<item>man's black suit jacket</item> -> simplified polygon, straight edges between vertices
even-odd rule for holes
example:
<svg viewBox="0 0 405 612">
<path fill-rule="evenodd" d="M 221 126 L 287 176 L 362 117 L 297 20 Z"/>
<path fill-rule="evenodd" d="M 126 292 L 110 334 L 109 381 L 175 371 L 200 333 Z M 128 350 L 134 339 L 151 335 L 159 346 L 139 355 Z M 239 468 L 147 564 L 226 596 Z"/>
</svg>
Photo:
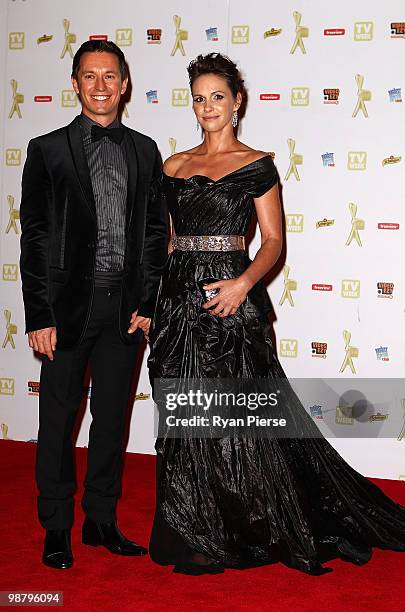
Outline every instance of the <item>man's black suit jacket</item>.
<svg viewBox="0 0 405 612">
<path fill-rule="evenodd" d="M 33 139 L 29 143 L 22 181 L 22 196 L 20 215 L 22 232 L 20 263 L 27 332 L 53 326 L 57 328 L 58 348 L 73 348 L 79 343 L 85 332 L 91 309 L 94 290 L 95 254 L 97 235 L 97 217 L 90 176 L 82 140 L 78 116 L 70 125 Z M 130 343 L 136 339 L 127 332 L 132 312 L 138 309 L 138 314 L 147 317 L 153 316 L 160 276 L 167 257 L 167 236 L 166 213 L 160 189 L 161 162 L 156 143 L 147 136 L 126 127 L 124 140 L 128 164 L 128 191 L 126 221 L 126 249 L 120 309 L 120 332 L 124 341 Z"/>
</svg>

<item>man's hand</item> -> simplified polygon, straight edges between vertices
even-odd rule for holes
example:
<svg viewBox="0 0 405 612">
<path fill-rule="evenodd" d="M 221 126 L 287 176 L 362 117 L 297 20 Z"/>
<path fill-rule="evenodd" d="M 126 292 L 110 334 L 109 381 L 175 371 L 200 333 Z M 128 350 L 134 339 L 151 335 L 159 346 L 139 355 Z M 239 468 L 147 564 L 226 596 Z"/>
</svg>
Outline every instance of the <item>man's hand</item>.
<svg viewBox="0 0 405 612">
<path fill-rule="evenodd" d="M 53 353 L 56 349 L 57 339 L 57 334 L 56 327 L 50 327 L 42 329 L 33 331 L 28 333 L 28 342 L 30 347 L 35 351 L 45 355 L 46 355 L 52 362 L 54 358 Z"/>
<path fill-rule="evenodd" d="M 131 334 L 134 333 L 139 327 L 143 332 L 145 336 L 146 340 L 150 340 L 148 336 L 150 327 L 151 320 L 152 319 L 138 315 L 136 310 L 131 317 L 130 326 L 127 333 Z"/>
</svg>

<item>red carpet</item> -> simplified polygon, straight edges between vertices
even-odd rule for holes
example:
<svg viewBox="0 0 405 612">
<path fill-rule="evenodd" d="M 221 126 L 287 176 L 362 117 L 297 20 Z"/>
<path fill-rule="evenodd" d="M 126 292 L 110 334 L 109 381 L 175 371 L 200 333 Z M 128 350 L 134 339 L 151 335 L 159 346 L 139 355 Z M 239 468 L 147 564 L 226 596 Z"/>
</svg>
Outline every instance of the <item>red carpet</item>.
<svg viewBox="0 0 405 612">
<path fill-rule="evenodd" d="M 207 577 L 191 577 L 172 574 L 170 567 L 162 568 L 152 563 L 149 558 L 122 558 L 111 555 L 106 549 L 83 546 L 80 541 L 80 530 L 83 517 L 80 504 L 76 504 L 76 518 L 72 536 L 75 564 L 71 570 L 63 571 L 53 570 L 42 565 L 40 561 L 43 533 L 36 520 L 36 490 L 34 484 L 34 466 L 35 444 L 0 441 L 0 454 L 2 473 L 2 501 L 0 510 L 1 542 L 0 590 L 64 591 L 64 610 L 83 610 L 103 612 L 110 610 L 173 610 L 183 607 L 193 610 L 233 610 L 312 611 L 318 609 L 324 611 L 362 610 L 397 611 L 403 608 L 403 584 L 405 569 L 405 554 L 379 550 L 375 550 L 371 561 L 361 568 L 338 560 L 327 563 L 335 571 L 320 577 L 312 577 L 287 568 L 280 564 L 242 571 L 228 570 L 223 575 Z M 119 505 L 119 525 L 125 533 L 146 546 L 153 514 L 154 496 L 154 456 L 127 454 L 123 487 L 123 497 Z M 381 480 L 376 482 L 388 495 L 405 506 L 405 483 Z M 83 481 L 86 451 L 77 449 L 78 483 Z"/>
</svg>

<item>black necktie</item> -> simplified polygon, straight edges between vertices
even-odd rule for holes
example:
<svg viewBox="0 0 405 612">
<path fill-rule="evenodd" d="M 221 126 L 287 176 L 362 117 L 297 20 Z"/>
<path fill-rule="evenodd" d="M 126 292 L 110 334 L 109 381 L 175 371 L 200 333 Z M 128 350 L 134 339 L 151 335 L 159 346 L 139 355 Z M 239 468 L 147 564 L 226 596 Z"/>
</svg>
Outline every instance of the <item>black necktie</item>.
<svg viewBox="0 0 405 612">
<path fill-rule="evenodd" d="M 98 125 L 92 125 L 91 130 L 91 138 L 93 142 L 100 140 L 104 137 L 108 137 L 112 141 L 119 145 L 123 139 L 124 133 L 124 128 L 120 127 L 116 128 L 105 128 Z"/>
</svg>

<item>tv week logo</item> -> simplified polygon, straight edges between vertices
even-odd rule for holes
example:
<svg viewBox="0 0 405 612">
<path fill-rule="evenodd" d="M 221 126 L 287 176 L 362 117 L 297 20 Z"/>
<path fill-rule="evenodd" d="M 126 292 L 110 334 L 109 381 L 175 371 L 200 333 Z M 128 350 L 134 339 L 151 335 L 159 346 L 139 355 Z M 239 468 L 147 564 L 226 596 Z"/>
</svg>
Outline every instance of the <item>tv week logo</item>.
<svg viewBox="0 0 405 612">
<path fill-rule="evenodd" d="M 172 106 L 177 106 L 175 107 L 182 106 L 188 106 L 189 104 L 189 90 L 187 89 L 173 89 L 172 92 Z"/>
</svg>

